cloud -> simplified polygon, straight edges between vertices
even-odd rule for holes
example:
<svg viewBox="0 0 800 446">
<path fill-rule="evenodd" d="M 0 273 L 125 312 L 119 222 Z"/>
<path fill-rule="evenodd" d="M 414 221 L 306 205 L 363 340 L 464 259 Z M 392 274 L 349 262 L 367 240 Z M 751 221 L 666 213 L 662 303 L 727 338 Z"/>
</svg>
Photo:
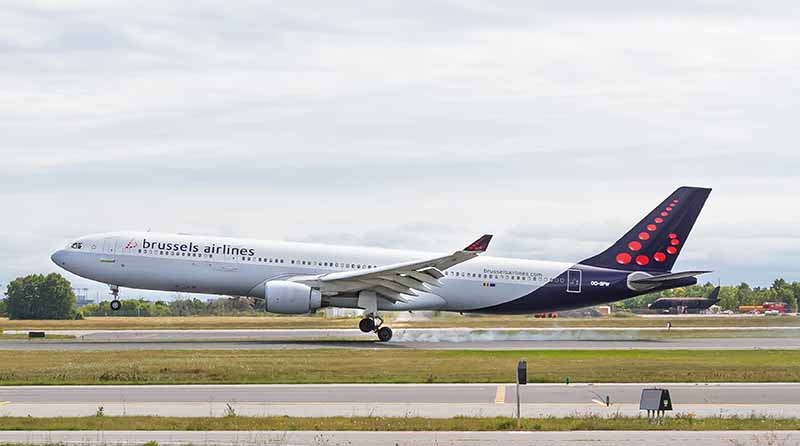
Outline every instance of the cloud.
<svg viewBox="0 0 800 446">
<path fill-rule="evenodd" d="M 679 266 L 718 269 L 723 280 L 767 284 L 779 273 L 799 281 L 795 197 L 800 158 L 795 148 L 800 39 L 795 29 L 800 9 L 795 2 L 669 2 L 657 4 L 618 0 L 607 2 L 508 2 L 501 7 L 476 1 L 297 3 L 140 2 L 136 4 L 97 2 L 9 2 L 0 13 L 0 201 L 7 217 L 0 221 L 0 246 L 7 260 L 0 268 L 0 282 L 28 272 L 51 269 L 48 253 L 77 235 L 114 229 L 147 229 L 450 251 L 486 232 L 496 233 L 492 254 L 571 261 L 581 259 L 607 246 L 675 187 L 686 184 L 715 187 Z"/>
</svg>

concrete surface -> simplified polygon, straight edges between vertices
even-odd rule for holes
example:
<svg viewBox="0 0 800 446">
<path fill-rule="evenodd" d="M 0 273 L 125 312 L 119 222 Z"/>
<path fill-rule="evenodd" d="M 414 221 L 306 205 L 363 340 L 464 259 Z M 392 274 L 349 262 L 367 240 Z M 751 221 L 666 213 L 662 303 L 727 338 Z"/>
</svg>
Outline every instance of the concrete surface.
<svg viewBox="0 0 800 446">
<path fill-rule="evenodd" d="M 46 333 L 77 336 L 76 340 L 0 340 L 0 350 L 140 350 L 163 349 L 194 350 L 353 348 L 406 349 L 473 349 L 480 350 L 581 349 L 585 350 L 610 349 L 711 349 L 715 350 L 734 349 L 800 349 L 800 336 L 773 338 L 737 336 L 722 338 L 652 338 L 654 333 L 664 334 L 664 329 L 615 329 L 595 328 L 573 329 L 524 329 L 520 330 L 455 328 L 457 329 L 398 329 L 390 343 L 378 343 L 374 335 L 348 329 L 242 330 L 52 330 Z M 796 332 L 794 326 L 775 329 L 783 334 Z M 27 332 L 8 330 L 8 335 Z"/>
<path fill-rule="evenodd" d="M 446 418 L 456 416 L 510 416 L 514 414 L 515 394 L 514 385 L 498 384 L 345 384 L 323 385 L 233 385 L 85 386 L 34 386 L 0 387 L 0 416 L 28 416 L 45 417 L 66 415 L 79 416 L 93 415 L 101 405 L 107 415 L 224 416 L 229 405 L 240 415 L 262 416 L 277 415 L 300 416 L 414 416 Z M 642 389 L 648 387 L 662 387 L 670 390 L 676 413 L 692 413 L 697 416 L 747 416 L 800 417 L 800 383 L 757 384 L 673 384 L 534 384 L 521 387 L 522 413 L 527 417 L 586 415 L 640 415 L 638 404 Z M 599 404 L 610 396 L 611 407 Z"/>
</svg>

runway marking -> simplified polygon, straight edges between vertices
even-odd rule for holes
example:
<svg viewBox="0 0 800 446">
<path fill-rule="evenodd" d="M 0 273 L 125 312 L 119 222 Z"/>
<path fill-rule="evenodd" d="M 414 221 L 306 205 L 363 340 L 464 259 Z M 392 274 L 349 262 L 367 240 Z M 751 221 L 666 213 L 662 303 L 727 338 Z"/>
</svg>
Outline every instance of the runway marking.
<svg viewBox="0 0 800 446">
<path fill-rule="evenodd" d="M 0 406 L 6 405 L 11 403 L 9 402 L 11 401 L 0 401 Z"/>
<path fill-rule="evenodd" d="M 506 386 L 504 385 L 498 385 L 496 390 L 495 403 L 498 404 L 504 404 L 505 402 Z"/>
</svg>

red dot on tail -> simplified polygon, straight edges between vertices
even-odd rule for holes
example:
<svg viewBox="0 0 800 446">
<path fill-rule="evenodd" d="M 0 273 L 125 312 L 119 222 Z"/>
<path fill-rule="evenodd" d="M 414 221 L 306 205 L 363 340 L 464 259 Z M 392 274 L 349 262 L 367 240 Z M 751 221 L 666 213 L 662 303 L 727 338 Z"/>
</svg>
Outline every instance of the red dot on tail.
<svg viewBox="0 0 800 446">
<path fill-rule="evenodd" d="M 660 224 L 661 222 L 662 224 L 664 220 L 660 217 L 656 217 L 654 220 L 654 222 Z"/>
<path fill-rule="evenodd" d="M 667 253 L 673 255 L 677 253 L 677 248 L 673 246 L 668 246 L 666 249 Z"/>
<path fill-rule="evenodd" d="M 667 206 L 666 211 L 672 211 L 673 209 L 672 207 L 668 207 Z"/>
<path fill-rule="evenodd" d="M 670 239 L 675 239 L 677 238 L 677 234 L 675 233 L 669 233 L 668 236 Z"/>
<path fill-rule="evenodd" d="M 646 229 L 650 231 L 655 231 L 657 228 L 658 227 L 654 224 L 650 224 L 646 226 Z"/>
<path fill-rule="evenodd" d="M 674 199 L 673 201 L 674 203 L 678 203 L 680 201 L 678 199 Z"/>
<path fill-rule="evenodd" d="M 662 252 L 657 252 L 653 255 L 653 259 L 658 262 L 664 262 L 666 259 L 666 255 Z"/>
<path fill-rule="evenodd" d="M 676 246 L 680 244 L 680 241 L 677 239 L 672 239 L 671 241 L 670 239 L 670 244 L 674 246 Z"/>
<path fill-rule="evenodd" d="M 632 258 L 630 254 L 626 253 L 619 253 L 616 257 L 616 259 L 617 263 L 622 264 L 626 264 L 630 263 Z"/>
<path fill-rule="evenodd" d="M 648 240 L 650 237 L 649 233 L 645 232 L 641 232 L 640 234 L 639 232 L 638 238 L 641 240 Z"/>
<path fill-rule="evenodd" d="M 669 215 L 669 213 L 667 212 L 662 212 L 659 214 L 663 217 L 665 217 Z"/>
<path fill-rule="evenodd" d="M 637 241 L 632 241 L 628 244 L 628 248 L 633 251 L 639 251 L 642 247 L 641 243 Z"/>
<path fill-rule="evenodd" d="M 647 265 L 649 262 L 649 257 L 644 255 L 640 255 L 636 257 L 636 263 L 641 266 Z"/>
</svg>

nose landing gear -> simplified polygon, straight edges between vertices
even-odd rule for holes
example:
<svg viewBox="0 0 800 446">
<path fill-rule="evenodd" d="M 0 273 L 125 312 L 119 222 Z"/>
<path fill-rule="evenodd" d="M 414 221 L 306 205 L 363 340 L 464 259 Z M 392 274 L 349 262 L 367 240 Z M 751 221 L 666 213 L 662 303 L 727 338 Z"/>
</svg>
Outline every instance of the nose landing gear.
<svg viewBox="0 0 800 446">
<path fill-rule="evenodd" d="M 109 285 L 113 299 L 110 304 L 112 311 L 118 311 L 121 307 L 121 303 L 119 299 L 118 298 L 119 291 L 119 287 L 115 285 Z"/>
<path fill-rule="evenodd" d="M 372 315 L 368 315 L 359 322 L 359 329 L 365 333 L 374 332 L 378 334 L 378 339 L 382 342 L 388 342 L 392 337 L 392 330 L 388 327 L 383 327 L 382 325 L 384 321 L 378 314 L 374 314 Z"/>
</svg>

